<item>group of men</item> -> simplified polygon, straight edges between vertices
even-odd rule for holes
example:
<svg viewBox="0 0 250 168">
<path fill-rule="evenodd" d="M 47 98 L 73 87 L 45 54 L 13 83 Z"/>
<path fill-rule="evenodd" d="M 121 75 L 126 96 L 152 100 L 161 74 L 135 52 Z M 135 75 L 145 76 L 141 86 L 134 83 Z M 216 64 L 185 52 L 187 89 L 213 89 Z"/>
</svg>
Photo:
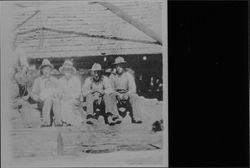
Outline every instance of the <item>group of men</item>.
<svg viewBox="0 0 250 168">
<path fill-rule="evenodd" d="M 136 93 L 136 86 L 134 78 L 132 74 L 126 71 L 126 62 L 123 57 L 116 57 L 114 64 L 114 72 L 108 77 L 104 75 L 103 70 L 100 64 L 94 63 L 91 69 L 91 76 L 86 79 L 82 86 L 80 78 L 76 76 L 76 70 L 71 61 L 67 59 L 64 63 L 58 70 L 64 75 L 59 79 L 51 75 L 51 71 L 55 67 L 45 58 L 39 68 L 41 72 L 41 76 L 35 79 L 30 95 L 33 100 L 42 104 L 42 127 L 46 127 L 50 126 L 51 120 L 50 112 L 53 111 L 54 115 L 55 126 L 72 125 L 80 125 L 86 122 L 88 124 L 93 124 L 92 120 L 94 113 L 94 102 L 99 101 L 103 101 L 105 106 L 105 113 L 111 113 L 108 117 L 108 124 L 120 124 L 122 121 L 118 111 L 117 104 L 120 101 L 125 101 L 129 102 L 132 108 L 132 123 L 142 123 L 139 105 L 139 97 Z M 80 99 L 81 96 L 86 97 L 87 112 L 86 119 L 81 116 Z"/>
</svg>

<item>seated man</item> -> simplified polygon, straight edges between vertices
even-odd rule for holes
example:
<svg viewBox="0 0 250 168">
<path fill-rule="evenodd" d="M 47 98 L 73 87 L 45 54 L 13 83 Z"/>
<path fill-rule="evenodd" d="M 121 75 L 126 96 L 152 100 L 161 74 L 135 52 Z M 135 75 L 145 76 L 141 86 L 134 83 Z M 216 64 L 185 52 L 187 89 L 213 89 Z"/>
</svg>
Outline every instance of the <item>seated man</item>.
<svg viewBox="0 0 250 168">
<path fill-rule="evenodd" d="M 100 64 L 94 63 L 91 70 L 91 74 L 92 76 L 86 79 L 83 88 L 82 87 L 83 96 L 86 96 L 87 106 L 87 117 L 88 121 L 86 122 L 89 124 L 94 124 L 89 120 L 91 117 L 92 119 L 94 106 L 93 105 L 94 101 L 98 100 L 100 105 L 100 100 L 104 99 L 105 108 L 105 112 L 108 113 L 110 112 L 112 115 L 108 117 L 108 121 L 110 125 L 121 123 L 116 106 L 116 102 L 112 99 L 110 95 L 113 91 L 113 90 L 110 84 L 109 78 L 103 75 L 102 73 L 102 69 Z"/>
<path fill-rule="evenodd" d="M 136 93 L 136 86 L 134 78 L 131 73 L 130 73 L 126 71 L 125 70 L 126 61 L 121 57 L 116 57 L 114 65 L 116 66 L 115 71 L 116 69 L 116 73 L 115 74 L 111 74 L 110 77 L 111 84 L 113 88 L 115 91 L 112 95 L 113 100 L 119 101 L 123 101 L 125 100 L 129 101 L 132 107 L 132 123 L 142 123 L 141 119 L 140 118 L 139 96 Z"/>
<path fill-rule="evenodd" d="M 67 125 L 68 126 L 72 125 L 75 126 L 81 126 L 83 121 L 81 114 L 84 111 L 81 111 L 80 104 L 81 87 L 81 83 L 80 79 L 76 76 L 76 70 L 74 66 L 73 67 L 73 62 L 69 60 L 65 60 L 64 64 L 59 68 L 59 70 L 63 75 L 59 80 L 59 94 L 61 106 L 61 111 L 62 119 L 63 123 Z"/>
<path fill-rule="evenodd" d="M 58 82 L 56 78 L 51 76 L 51 71 L 53 67 L 53 65 L 46 59 L 44 59 L 41 66 L 39 68 L 42 73 L 42 76 L 37 78 L 34 82 L 32 89 L 31 94 L 32 99 L 43 104 L 42 113 L 42 121 L 43 119 L 42 127 L 46 127 L 50 126 L 50 114 L 52 107 L 53 109 L 55 120 L 55 125 L 57 126 L 61 126 L 60 106 L 58 98 L 56 97 L 58 90 Z"/>
</svg>

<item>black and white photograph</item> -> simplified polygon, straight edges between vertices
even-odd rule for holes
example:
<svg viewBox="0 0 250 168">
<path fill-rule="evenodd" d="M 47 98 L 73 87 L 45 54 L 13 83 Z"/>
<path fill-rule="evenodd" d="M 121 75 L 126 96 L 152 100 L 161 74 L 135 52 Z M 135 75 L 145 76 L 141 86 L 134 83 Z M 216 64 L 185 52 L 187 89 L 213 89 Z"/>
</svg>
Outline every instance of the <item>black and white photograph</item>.
<svg viewBox="0 0 250 168">
<path fill-rule="evenodd" d="M 95 1 L 91 0 L 84 0 L 80 1 L 4 1 L 0 2 L 1 12 L 1 145 L 2 167 L 97 167 L 126 167 L 133 166 L 168 167 L 168 130 L 167 39 L 167 1 L 161 0 L 126 0 L 122 1 L 114 0 Z"/>
</svg>

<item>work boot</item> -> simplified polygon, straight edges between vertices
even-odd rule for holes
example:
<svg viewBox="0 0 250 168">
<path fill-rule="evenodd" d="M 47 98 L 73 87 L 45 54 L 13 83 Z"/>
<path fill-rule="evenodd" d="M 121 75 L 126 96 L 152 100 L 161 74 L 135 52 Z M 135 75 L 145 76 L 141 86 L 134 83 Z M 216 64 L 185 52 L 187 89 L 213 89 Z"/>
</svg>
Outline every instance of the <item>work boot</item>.
<svg viewBox="0 0 250 168">
<path fill-rule="evenodd" d="M 95 117 L 91 114 L 88 114 L 86 118 L 88 119 L 93 118 Z"/>
<path fill-rule="evenodd" d="M 65 127 L 71 126 L 71 124 L 63 121 L 62 124 L 63 127 L 67 126 Z"/>
<path fill-rule="evenodd" d="M 115 121 L 114 123 L 113 118 L 112 116 L 108 116 L 108 124 L 111 126 L 115 125 Z"/>
<path fill-rule="evenodd" d="M 95 124 L 93 122 L 89 120 L 90 121 L 85 122 L 90 125 L 91 125 Z"/>
<path fill-rule="evenodd" d="M 62 122 L 61 124 L 55 124 L 55 127 L 62 127 L 63 126 Z"/>
<path fill-rule="evenodd" d="M 118 115 L 114 115 L 112 118 L 113 122 L 116 124 L 120 124 L 122 122 L 119 116 Z"/>
<path fill-rule="evenodd" d="M 32 128 L 32 124 L 27 124 L 23 126 L 25 127 L 23 128 Z"/>
<path fill-rule="evenodd" d="M 88 118 L 86 122 L 86 124 L 93 125 L 94 125 L 95 122 L 93 121 L 95 121 L 94 118 Z"/>
<path fill-rule="evenodd" d="M 49 122 L 43 122 L 41 126 L 42 127 L 50 127 L 51 126 Z"/>
<path fill-rule="evenodd" d="M 132 119 L 132 123 L 137 124 L 141 124 L 142 122 L 143 121 L 139 120 Z"/>
</svg>

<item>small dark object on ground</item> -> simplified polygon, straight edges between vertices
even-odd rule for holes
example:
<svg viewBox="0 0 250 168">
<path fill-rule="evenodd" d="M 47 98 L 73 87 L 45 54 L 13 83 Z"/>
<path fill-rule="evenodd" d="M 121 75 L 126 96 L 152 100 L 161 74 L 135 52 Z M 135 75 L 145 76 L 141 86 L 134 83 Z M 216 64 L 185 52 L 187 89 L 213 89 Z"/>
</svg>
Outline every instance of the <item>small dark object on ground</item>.
<svg viewBox="0 0 250 168">
<path fill-rule="evenodd" d="M 164 130 L 163 129 L 163 121 L 161 120 L 159 121 L 155 121 L 152 125 L 152 132 L 156 132 Z"/>
</svg>

